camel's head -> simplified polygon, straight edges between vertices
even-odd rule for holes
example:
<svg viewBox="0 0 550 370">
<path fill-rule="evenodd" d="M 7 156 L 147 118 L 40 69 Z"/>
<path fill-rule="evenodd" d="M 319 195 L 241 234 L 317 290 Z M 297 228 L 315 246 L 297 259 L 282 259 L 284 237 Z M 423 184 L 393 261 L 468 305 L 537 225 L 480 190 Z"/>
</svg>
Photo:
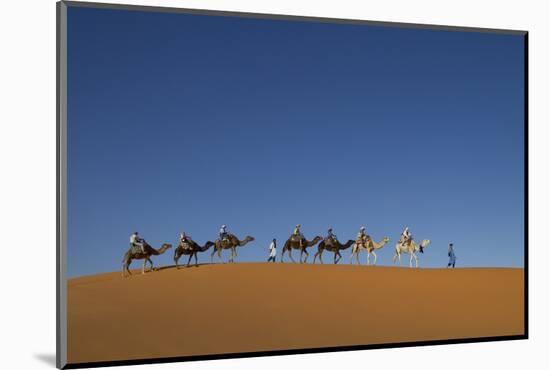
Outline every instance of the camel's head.
<svg viewBox="0 0 550 370">
<path fill-rule="evenodd" d="M 390 238 L 386 236 L 386 237 L 383 238 L 382 242 L 384 243 L 388 243 L 390 240 Z"/>
<path fill-rule="evenodd" d="M 165 249 L 168 249 L 172 247 L 172 244 L 168 243 L 163 243 L 161 247 Z"/>
<path fill-rule="evenodd" d="M 323 238 L 322 236 L 316 236 L 313 240 L 313 244 L 315 244 L 324 239 Z"/>
<path fill-rule="evenodd" d="M 420 253 L 424 253 L 424 248 L 427 247 L 430 242 L 430 240 L 426 239 L 425 239 L 420 243 L 419 247 L 419 251 Z"/>
<path fill-rule="evenodd" d="M 345 245 L 346 247 L 353 246 L 351 245 L 355 244 L 355 240 L 350 239 L 350 240 L 347 241 Z"/>
<path fill-rule="evenodd" d="M 237 245 L 242 247 L 246 245 L 251 242 L 255 240 L 255 238 L 251 236 L 247 236 L 240 242 L 241 243 Z"/>
</svg>

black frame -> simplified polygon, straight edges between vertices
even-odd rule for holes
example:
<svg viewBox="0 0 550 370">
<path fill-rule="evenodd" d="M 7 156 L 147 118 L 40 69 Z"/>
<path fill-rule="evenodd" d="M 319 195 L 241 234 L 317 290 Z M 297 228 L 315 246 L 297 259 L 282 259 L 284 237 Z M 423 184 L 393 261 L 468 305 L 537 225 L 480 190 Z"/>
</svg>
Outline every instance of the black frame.
<svg viewBox="0 0 550 370">
<path fill-rule="evenodd" d="M 56 65 L 57 81 L 56 107 L 57 133 L 56 141 L 57 157 L 56 172 L 57 176 L 56 191 L 57 213 L 56 222 L 57 250 L 56 289 L 57 298 L 56 323 L 56 366 L 60 369 L 83 368 L 180 362 L 283 355 L 349 351 L 371 349 L 394 348 L 502 341 L 529 339 L 529 325 L 528 279 L 529 275 L 528 242 L 528 213 L 529 209 L 528 202 L 529 171 L 528 154 L 528 110 L 529 106 L 528 91 L 528 31 L 406 23 L 287 15 L 227 11 L 150 6 L 70 1 L 61 1 L 56 4 L 57 26 L 57 61 Z M 372 25 L 391 27 L 471 32 L 480 32 L 519 35 L 524 37 L 524 335 L 518 335 L 423 341 L 377 344 L 265 351 L 160 358 L 76 363 L 66 363 L 66 285 L 67 279 L 64 273 L 66 268 L 66 198 L 66 143 L 65 139 L 66 125 L 66 10 L 68 6 L 136 11 L 177 13 L 246 18 L 349 24 Z"/>
</svg>

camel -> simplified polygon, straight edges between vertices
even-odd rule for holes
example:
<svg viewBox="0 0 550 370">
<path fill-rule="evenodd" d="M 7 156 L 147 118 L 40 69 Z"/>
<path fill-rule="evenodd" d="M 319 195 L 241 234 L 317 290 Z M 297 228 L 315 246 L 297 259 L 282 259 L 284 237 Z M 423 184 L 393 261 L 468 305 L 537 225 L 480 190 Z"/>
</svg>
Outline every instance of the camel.
<svg viewBox="0 0 550 370">
<path fill-rule="evenodd" d="M 131 246 L 124 256 L 123 261 L 123 267 L 122 269 L 123 277 L 126 277 L 126 273 L 130 274 L 129 266 L 133 260 L 138 259 L 144 259 L 142 270 L 142 274 L 146 273 L 145 272 L 146 264 L 148 261 L 150 264 L 150 271 L 154 271 L 152 260 L 149 258 L 153 255 L 159 255 L 164 253 L 168 249 L 172 247 L 172 244 L 165 243 L 157 250 L 149 245 L 148 243 L 144 242 L 144 247 L 145 253 L 140 250 L 136 253 Z"/>
<path fill-rule="evenodd" d="M 243 246 L 250 242 L 255 240 L 255 238 L 251 236 L 246 236 L 244 240 L 239 240 L 236 236 L 232 234 L 228 234 L 228 236 L 223 241 L 219 239 L 215 240 L 214 249 L 211 255 L 211 262 L 213 262 L 214 256 L 217 253 L 219 259 L 223 261 L 221 254 L 223 249 L 231 249 L 231 257 L 229 262 L 233 263 L 236 256 L 237 256 L 236 249 L 239 246 Z"/>
<path fill-rule="evenodd" d="M 314 259 L 313 264 L 318 256 L 322 265 L 323 263 L 322 258 L 322 254 L 324 250 L 331 251 L 329 252 L 334 252 L 334 264 L 337 264 L 342 257 L 339 250 L 344 250 L 348 248 L 356 242 L 353 240 L 349 240 L 344 244 L 342 244 L 338 241 L 328 241 L 325 239 L 319 243 L 317 252 L 314 256 Z"/>
<path fill-rule="evenodd" d="M 377 244 L 373 239 L 369 239 L 365 246 L 363 243 L 359 244 L 357 243 L 353 246 L 352 251 L 350 258 L 350 263 L 354 264 L 353 263 L 353 257 L 355 256 L 358 264 L 360 265 L 359 254 L 361 250 L 367 250 L 367 265 L 370 265 L 370 254 L 374 255 L 374 265 L 376 265 L 377 260 L 377 256 L 374 250 L 380 249 L 391 240 L 387 237 L 385 237 Z"/>
<path fill-rule="evenodd" d="M 198 264 L 198 252 L 204 252 L 214 245 L 214 242 L 208 241 L 202 247 L 194 241 L 189 239 L 185 239 L 187 240 L 183 244 L 181 241 L 174 251 L 174 261 L 177 269 L 179 269 L 178 260 L 183 255 L 188 255 L 189 257 L 187 264 L 187 267 L 189 267 L 191 260 L 194 255 L 195 259 L 195 266 L 199 265 Z"/>
<path fill-rule="evenodd" d="M 408 245 L 403 244 L 401 240 L 396 244 L 395 249 L 395 253 L 393 259 L 394 265 L 398 258 L 401 266 L 401 253 L 408 253 L 411 255 L 410 260 L 410 266 L 412 269 L 412 262 L 414 258 L 416 262 L 416 267 L 418 267 L 418 258 L 416 254 L 417 252 L 424 253 L 424 248 L 426 248 L 431 241 L 425 238 L 421 243 L 422 244 L 417 244 L 414 240 Z"/>
<path fill-rule="evenodd" d="M 301 245 L 300 247 L 300 239 L 295 237 L 295 235 L 291 235 L 287 241 L 286 241 L 282 250 L 281 258 L 281 262 L 285 263 L 284 262 L 283 257 L 287 250 L 291 260 L 295 263 L 295 261 L 292 256 L 291 251 L 293 249 L 298 249 L 301 251 L 300 256 L 300 263 L 306 263 L 309 254 L 305 248 L 310 247 L 316 245 L 319 241 L 323 239 L 321 236 L 317 236 L 309 242 L 305 237 L 302 236 Z M 302 262 L 302 257 L 305 252 L 306 256 Z"/>
</svg>

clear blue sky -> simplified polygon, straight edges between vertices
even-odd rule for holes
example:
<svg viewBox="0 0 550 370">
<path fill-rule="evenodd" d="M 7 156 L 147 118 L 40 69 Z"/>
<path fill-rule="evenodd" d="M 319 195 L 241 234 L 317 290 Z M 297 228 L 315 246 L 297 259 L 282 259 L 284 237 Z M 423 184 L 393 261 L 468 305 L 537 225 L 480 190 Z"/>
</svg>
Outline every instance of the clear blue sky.
<svg viewBox="0 0 550 370">
<path fill-rule="evenodd" d="M 390 264 L 395 242 L 405 225 L 409 225 L 416 239 L 431 238 L 432 244 L 421 257 L 422 267 L 445 267 L 448 242 L 455 243 L 458 266 L 524 266 L 524 169 L 523 36 L 318 23 L 79 8 L 68 9 L 68 251 L 69 277 L 120 269 L 130 234 L 137 229 L 155 248 L 164 242 L 176 244 L 178 233 L 184 230 L 200 243 L 215 239 L 222 222 L 241 238 L 250 233 L 257 241 L 238 250 L 238 261 L 265 261 L 269 242 L 275 236 L 281 245 L 299 222 L 307 238 L 324 234 L 330 225 L 342 241 L 354 237 L 362 224 L 376 240 L 389 235 L 391 244 L 379 252 L 379 264 Z M 153 260 L 160 265 L 172 264 L 173 250 Z M 210 252 L 198 255 L 201 262 L 210 262 Z M 350 250 L 346 250 L 342 262 L 348 263 Z"/>
</svg>

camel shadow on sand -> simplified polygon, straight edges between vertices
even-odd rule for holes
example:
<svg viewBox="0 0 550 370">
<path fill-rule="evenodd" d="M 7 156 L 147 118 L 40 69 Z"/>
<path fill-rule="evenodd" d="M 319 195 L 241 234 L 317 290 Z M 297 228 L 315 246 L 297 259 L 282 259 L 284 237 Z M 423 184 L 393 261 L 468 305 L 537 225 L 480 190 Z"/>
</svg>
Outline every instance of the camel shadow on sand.
<svg viewBox="0 0 550 370">
<path fill-rule="evenodd" d="M 204 266 L 218 264 L 216 263 L 200 263 L 196 265 L 195 264 L 191 264 L 188 266 L 184 264 L 178 266 L 180 270 L 191 268 L 198 268 Z M 176 270 L 176 265 L 168 265 L 164 266 L 158 267 L 154 270 L 157 271 L 173 269 Z"/>
</svg>

